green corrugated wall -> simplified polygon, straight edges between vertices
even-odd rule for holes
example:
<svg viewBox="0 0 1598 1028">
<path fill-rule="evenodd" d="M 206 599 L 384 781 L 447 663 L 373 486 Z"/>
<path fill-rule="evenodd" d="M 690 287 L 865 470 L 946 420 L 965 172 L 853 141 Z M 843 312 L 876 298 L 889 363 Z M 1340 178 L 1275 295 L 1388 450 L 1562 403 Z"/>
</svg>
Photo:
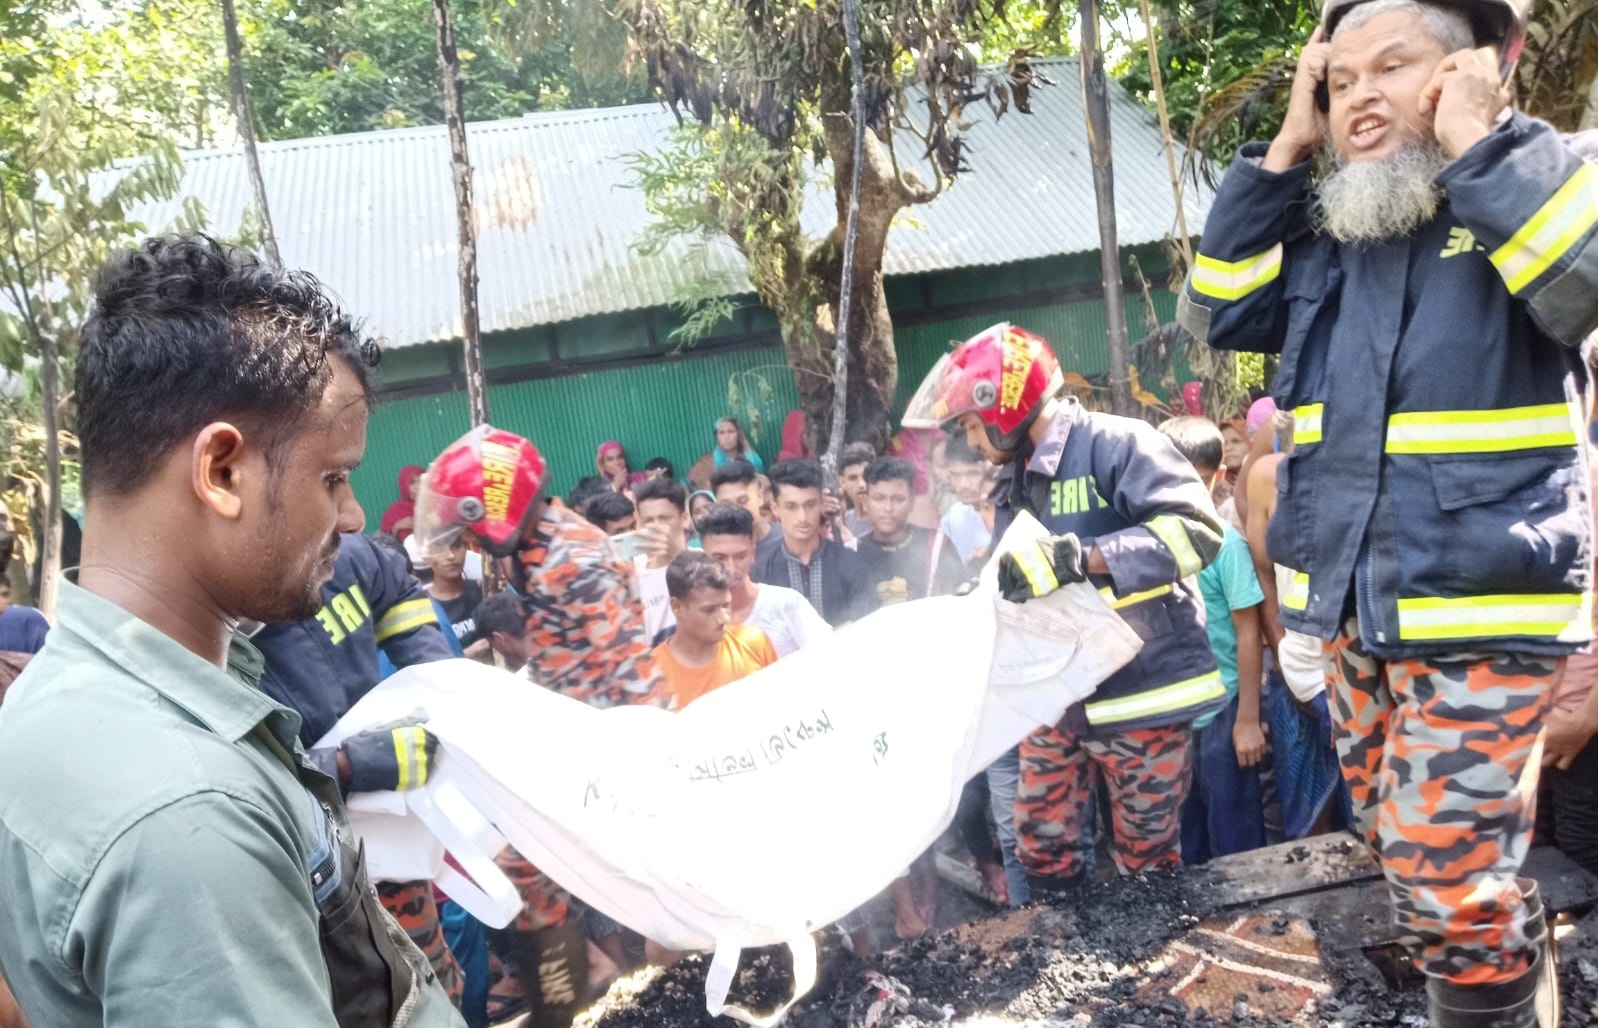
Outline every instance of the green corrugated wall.
<svg viewBox="0 0 1598 1028">
<path fill-rule="evenodd" d="M 564 494 L 579 477 L 592 474 L 598 443 L 617 438 L 627 450 L 635 470 L 656 455 L 671 458 L 681 474 L 713 445 L 713 422 L 727 411 L 728 383 L 737 374 L 743 398 L 755 392 L 763 424 L 757 448 L 768 461 L 779 450 L 782 414 L 798 405 L 798 398 L 780 346 L 755 349 L 696 348 L 641 364 L 490 387 L 492 422 L 534 440 L 551 464 L 551 488 Z M 905 325 L 895 331 L 900 364 L 895 412 L 901 411 L 915 387 L 949 345 L 1002 320 L 1011 320 L 1050 339 L 1068 369 L 1089 376 L 1105 372 L 1108 363 L 1102 302 L 1096 300 L 1003 310 L 1001 298 L 994 298 L 998 309 L 971 316 Z M 397 470 L 408 464 L 424 464 L 467 429 L 466 395 L 459 392 L 394 401 L 380 406 L 371 419 L 366 457 L 352 481 L 373 530 L 384 508 L 396 497 Z M 1133 340 L 1143 335 L 1141 298 L 1128 297 L 1127 315 Z M 1154 299 L 1161 319 L 1172 317 L 1174 296 L 1159 290 Z M 562 353 L 585 352 L 568 334 L 563 335 Z"/>
<path fill-rule="evenodd" d="M 550 464 L 552 488 L 562 494 L 581 476 L 593 474 L 597 445 L 612 438 L 621 441 L 637 470 L 653 456 L 666 456 L 676 464 L 680 475 L 714 444 L 714 422 L 726 410 L 728 381 L 736 374 L 759 394 L 758 379 L 768 381 L 773 394 L 762 404 L 764 430 L 758 449 L 768 458 L 778 452 L 781 415 L 799 403 L 780 347 L 753 350 L 690 352 L 640 366 L 596 371 L 491 387 L 489 401 L 493 424 L 534 440 Z M 352 481 L 373 530 L 383 510 L 396 496 L 397 470 L 410 463 L 423 465 L 466 430 L 469 423 L 465 393 L 461 392 L 380 404 L 369 424 L 367 454 Z"/>
</svg>

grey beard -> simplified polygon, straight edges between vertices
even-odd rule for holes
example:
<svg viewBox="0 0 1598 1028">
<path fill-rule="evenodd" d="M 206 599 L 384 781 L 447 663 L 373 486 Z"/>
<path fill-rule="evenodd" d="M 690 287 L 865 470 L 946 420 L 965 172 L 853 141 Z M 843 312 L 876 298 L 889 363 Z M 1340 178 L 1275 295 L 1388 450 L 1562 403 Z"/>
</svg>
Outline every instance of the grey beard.
<svg viewBox="0 0 1598 1028">
<path fill-rule="evenodd" d="M 1411 235 L 1435 217 L 1443 193 L 1434 180 L 1449 161 L 1436 139 L 1427 138 L 1416 141 L 1387 157 L 1369 162 L 1349 162 L 1326 145 L 1322 156 L 1333 170 L 1320 182 L 1315 228 L 1346 244 L 1374 244 Z"/>
</svg>

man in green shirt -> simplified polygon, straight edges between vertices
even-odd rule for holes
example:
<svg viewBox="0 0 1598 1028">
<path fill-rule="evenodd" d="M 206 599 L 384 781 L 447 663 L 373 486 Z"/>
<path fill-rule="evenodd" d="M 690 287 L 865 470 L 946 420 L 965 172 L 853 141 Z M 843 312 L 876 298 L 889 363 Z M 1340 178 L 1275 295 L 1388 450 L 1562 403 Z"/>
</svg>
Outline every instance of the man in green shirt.
<svg viewBox="0 0 1598 1028">
<path fill-rule="evenodd" d="M 202 237 L 153 240 L 109 259 L 83 332 L 76 376 L 85 511 L 84 546 L 76 583 L 62 582 L 55 629 L 0 710 L 0 966 L 31 1024 L 321 1025 L 357 1028 L 462 1024 L 424 959 L 378 904 L 334 781 L 311 765 L 297 740 L 298 716 L 258 691 L 261 656 L 236 630 L 240 621 L 294 621 L 314 614 L 337 553 L 338 535 L 364 525 L 347 479 L 363 452 L 371 395 L 371 359 L 348 318 L 308 275 L 269 271 L 251 257 Z M 411 777 L 427 765 L 423 733 L 414 727 L 378 740 Z"/>
</svg>

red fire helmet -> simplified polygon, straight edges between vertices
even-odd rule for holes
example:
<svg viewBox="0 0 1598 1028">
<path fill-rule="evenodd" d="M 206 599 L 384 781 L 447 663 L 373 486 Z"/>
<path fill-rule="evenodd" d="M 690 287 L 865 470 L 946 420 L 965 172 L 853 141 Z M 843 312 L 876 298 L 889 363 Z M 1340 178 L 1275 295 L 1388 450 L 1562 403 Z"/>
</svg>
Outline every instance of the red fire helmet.
<svg viewBox="0 0 1598 1028">
<path fill-rule="evenodd" d="M 444 450 L 429 466 L 416 499 L 414 532 L 424 554 L 445 551 L 468 530 L 490 554 L 502 557 L 516 550 L 522 521 L 540 493 L 548 466 L 533 443 L 510 432 L 483 425 L 467 433 Z"/>
<path fill-rule="evenodd" d="M 976 413 L 985 424 L 989 442 L 1006 453 L 1017 448 L 1046 402 L 1063 389 L 1063 377 L 1057 358 L 1043 338 L 1003 322 L 972 337 L 944 356 L 925 378 L 907 408 L 901 424 L 913 428 L 945 427 L 953 432 L 952 422 L 967 413 Z"/>
</svg>

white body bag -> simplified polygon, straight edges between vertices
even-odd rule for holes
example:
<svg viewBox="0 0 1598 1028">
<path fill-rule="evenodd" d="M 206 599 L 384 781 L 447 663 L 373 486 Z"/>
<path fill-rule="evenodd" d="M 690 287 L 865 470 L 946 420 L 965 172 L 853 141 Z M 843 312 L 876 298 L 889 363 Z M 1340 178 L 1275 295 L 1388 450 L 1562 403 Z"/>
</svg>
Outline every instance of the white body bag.
<svg viewBox="0 0 1598 1028">
<path fill-rule="evenodd" d="M 976 592 L 887 607 L 675 713 L 648 707 L 595 709 L 478 662 L 454 660 L 403 669 L 361 700 L 320 745 L 421 710 L 442 744 L 435 774 L 424 789 L 352 797 L 352 821 L 365 838 L 373 876 L 397 880 L 434 877 L 450 896 L 488 924 L 502 927 L 516 915 L 516 895 L 491 860 L 505 840 L 584 902 L 668 948 L 713 951 L 706 1008 L 757 1024 L 775 1023 L 724 1003 L 740 949 L 786 942 L 793 951 L 797 998 L 813 985 L 816 954 L 810 934 L 869 900 L 933 843 L 952 821 L 963 784 L 1041 724 L 1050 724 L 1135 655 L 1142 643 L 1090 585 L 1077 584 L 1022 606 L 1001 600 L 992 563 Z M 1004 547 L 1044 534 L 1036 520 L 1023 516 L 1005 537 Z M 474 879 L 469 882 L 442 862 L 445 847 Z"/>
</svg>

